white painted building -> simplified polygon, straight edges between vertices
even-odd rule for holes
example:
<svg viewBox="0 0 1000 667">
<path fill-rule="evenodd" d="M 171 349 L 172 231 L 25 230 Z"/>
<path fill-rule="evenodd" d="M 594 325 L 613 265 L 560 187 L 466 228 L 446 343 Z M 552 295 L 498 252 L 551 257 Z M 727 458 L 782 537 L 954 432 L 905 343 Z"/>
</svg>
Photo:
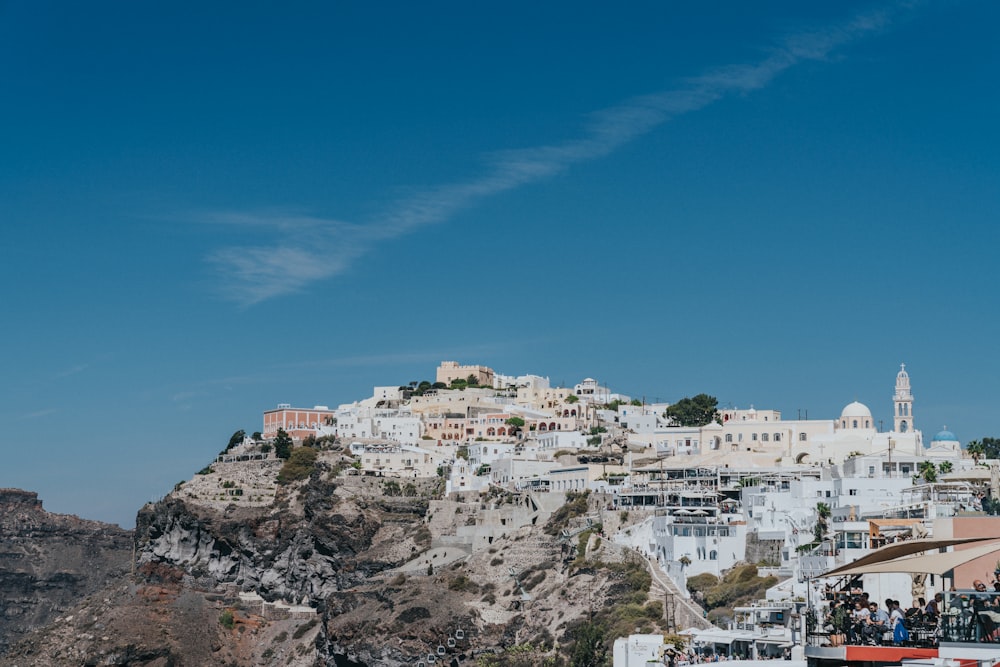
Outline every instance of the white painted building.
<svg viewBox="0 0 1000 667">
<path fill-rule="evenodd" d="M 351 443 L 350 453 L 358 458 L 363 472 L 384 476 L 412 478 L 437 476 L 438 467 L 449 462 L 446 456 L 440 453 L 413 446 L 385 444 L 381 445 L 357 443 Z"/>
<path fill-rule="evenodd" d="M 536 431 L 531 433 L 531 437 L 528 443 L 534 443 L 539 452 L 552 453 L 563 449 L 574 450 L 586 447 L 588 436 L 579 431 L 563 431 L 558 430 L 542 432 Z"/>
<path fill-rule="evenodd" d="M 552 470 L 561 466 L 554 462 L 510 457 L 498 459 L 491 464 L 491 471 L 490 475 L 491 483 L 496 485 L 514 489 L 526 487 L 529 480 L 540 480 Z"/>
<path fill-rule="evenodd" d="M 613 667 L 650 667 L 654 665 L 663 665 L 664 641 L 663 634 L 634 634 L 626 637 L 616 639 L 613 645 Z"/>
</svg>

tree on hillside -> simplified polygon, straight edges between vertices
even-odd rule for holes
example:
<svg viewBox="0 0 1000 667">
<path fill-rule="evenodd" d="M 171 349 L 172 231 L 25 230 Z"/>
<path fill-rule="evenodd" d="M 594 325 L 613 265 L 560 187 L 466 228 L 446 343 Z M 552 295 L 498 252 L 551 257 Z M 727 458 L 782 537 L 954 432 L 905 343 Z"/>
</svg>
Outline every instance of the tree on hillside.
<svg viewBox="0 0 1000 667">
<path fill-rule="evenodd" d="M 664 416 L 670 419 L 679 426 L 686 427 L 698 427 L 705 426 L 713 420 L 717 420 L 718 414 L 717 408 L 718 402 L 715 397 L 703 393 L 695 396 L 683 398 L 666 409 Z"/>
<path fill-rule="evenodd" d="M 295 481 L 306 479 L 313 472 L 318 453 L 315 449 L 307 447 L 301 447 L 295 449 L 287 459 L 278 474 L 277 481 L 281 484 L 286 484 Z"/>
<path fill-rule="evenodd" d="M 822 542 L 828 532 L 829 520 L 832 514 L 831 506 L 826 503 L 820 502 L 816 504 L 817 521 L 814 527 L 814 542 L 818 543 Z"/>
<path fill-rule="evenodd" d="M 1000 438 L 984 437 L 981 441 L 983 448 L 983 458 L 988 459 L 1000 459 Z"/>
<path fill-rule="evenodd" d="M 292 448 L 292 439 L 283 429 L 279 428 L 274 441 L 275 454 L 279 458 L 287 460 L 291 454 Z"/>
<path fill-rule="evenodd" d="M 975 464 L 978 464 L 979 460 L 984 457 L 985 449 L 983 443 L 977 439 L 967 444 L 966 450 L 973 459 Z"/>
<path fill-rule="evenodd" d="M 605 664 L 607 650 L 603 641 L 601 628 L 593 622 L 589 622 L 580 626 L 575 633 L 575 640 L 570 659 L 570 666 L 575 667 L 598 667 Z"/>
<path fill-rule="evenodd" d="M 226 450 L 227 451 L 237 446 L 242 443 L 245 437 L 245 431 L 241 429 L 235 432 L 234 433 L 229 440 Z"/>
<path fill-rule="evenodd" d="M 505 421 L 505 424 L 509 426 L 511 435 L 515 435 L 523 429 L 525 425 L 525 421 L 522 417 L 512 416 Z"/>
</svg>

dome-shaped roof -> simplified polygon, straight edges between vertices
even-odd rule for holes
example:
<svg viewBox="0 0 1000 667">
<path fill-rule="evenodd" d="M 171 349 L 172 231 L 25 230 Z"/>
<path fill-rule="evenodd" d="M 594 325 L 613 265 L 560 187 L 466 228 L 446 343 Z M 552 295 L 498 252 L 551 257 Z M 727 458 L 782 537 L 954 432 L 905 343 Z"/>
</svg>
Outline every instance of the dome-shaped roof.
<svg viewBox="0 0 1000 667">
<path fill-rule="evenodd" d="M 936 434 L 932 439 L 933 442 L 957 442 L 958 440 L 954 433 L 945 429 Z"/>
<path fill-rule="evenodd" d="M 855 401 L 844 407 L 841 416 L 843 418 L 853 418 L 860 417 L 871 418 L 871 413 L 868 407 L 861 403 L 856 401 Z"/>
</svg>

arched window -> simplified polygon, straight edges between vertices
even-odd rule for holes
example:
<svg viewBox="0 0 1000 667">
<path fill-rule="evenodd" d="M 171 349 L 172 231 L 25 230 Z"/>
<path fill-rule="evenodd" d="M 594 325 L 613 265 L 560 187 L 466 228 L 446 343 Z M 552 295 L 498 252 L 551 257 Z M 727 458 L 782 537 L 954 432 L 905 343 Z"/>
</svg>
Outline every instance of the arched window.
<svg viewBox="0 0 1000 667">
<path fill-rule="evenodd" d="M 799 434 L 799 442 L 803 442 L 807 440 L 807 435 L 804 431 Z"/>
<path fill-rule="evenodd" d="M 712 560 L 717 560 L 718 554 L 716 550 L 712 550 L 709 554 L 709 559 Z"/>
<path fill-rule="evenodd" d="M 780 442 L 781 440 L 781 433 L 774 433 L 774 435 L 773 440 L 776 442 Z"/>
<path fill-rule="evenodd" d="M 858 428 L 858 422 L 855 418 L 852 423 L 852 428 Z"/>
<path fill-rule="evenodd" d="M 905 420 L 900 423 L 900 432 L 902 433 L 906 433 L 908 428 L 908 424 Z"/>
<path fill-rule="evenodd" d="M 768 433 L 765 433 L 761 434 L 761 440 L 764 442 L 768 442 L 769 440 L 769 435 Z"/>
<path fill-rule="evenodd" d="M 725 434 L 725 442 L 729 443 L 733 442 L 733 438 L 731 433 L 727 434 Z"/>
</svg>

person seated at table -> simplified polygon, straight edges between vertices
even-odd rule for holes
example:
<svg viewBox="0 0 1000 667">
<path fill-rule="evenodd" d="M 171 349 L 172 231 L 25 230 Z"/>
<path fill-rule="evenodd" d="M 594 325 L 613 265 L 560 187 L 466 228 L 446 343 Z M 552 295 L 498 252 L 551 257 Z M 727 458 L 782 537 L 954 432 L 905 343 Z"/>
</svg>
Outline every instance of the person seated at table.
<svg viewBox="0 0 1000 667">
<path fill-rule="evenodd" d="M 893 643 L 899 645 L 910 640 L 909 632 L 904 621 L 904 615 L 900 607 L 899 601 L 894 600 L 890 600 L 888 605 L 890 609 L 889 618 L 889 627 L 892 631 L 893 635 Z"/>
<path fill-rule="evenodd" d="M 939 592 L 935 594 L 934 598 L 928 602 L 924 610 L 925 620 L 936 622 L 941 612 L 941 608 L 943 605 L 943 594 Z"/>
<path fill-rule="evenodd" d="M 904 613 L 905 620 L 910 623 L 916 622 L 923 613 L 927 603 L 925 601 L 923 597 L 918 597 L 912 601 L 911 605 Z"/>
<path fill-rule="evenodd" d="M 870 602 L 868 610 L 869 612 L 867 623 L 863 631 L 863 637 L 868 643 L 879 644 L 884 633 L 888 630 L 889 616 L 887 611 L 878 607 L 877 602 Z"/>
<path fill-rule="evenodd" d="M 976 619 L 979 625 L 981 641 L 994 641 L 998 634 L 998 626 L 997 622 L 1000 618 L 1000 614 L 997 610 L 995 596 L 989 595 L 986 584 L 981 580 L 976 579 L 973 584 L 976 593 L 971 600 L 973 609 L 976 613 Z"/>
<path fill-rule="evenodd" d="M 853 644 L 858 644 L 862 643 L 864 635 L 864 630 L 868 623 L 869 613 L 869 609 L 863 605 L 860 599 L 855 602 L 855 606 L 851 616 L 851 625 L 849 635 L 849 641 Z"/>
</svg>

